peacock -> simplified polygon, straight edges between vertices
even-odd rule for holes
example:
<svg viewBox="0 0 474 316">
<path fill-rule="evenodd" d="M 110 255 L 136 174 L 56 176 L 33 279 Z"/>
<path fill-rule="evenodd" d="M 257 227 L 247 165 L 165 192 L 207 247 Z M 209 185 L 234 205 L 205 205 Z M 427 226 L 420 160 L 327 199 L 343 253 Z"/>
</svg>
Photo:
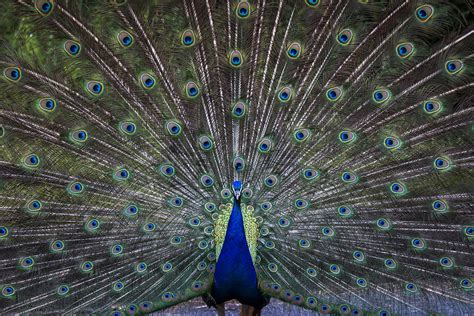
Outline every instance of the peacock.
<svg viewBox="0 0 474 316">
<path fill-rule="evenodd" d="M 240 302 L 242 315 L 260 315 L 276 303 L 309 313 L 339 315 L 474 315 L 474 247 L 474 22 L 472 2 L 460 0 L 4 0 L 0 6 L 0 315 L 147 315 L 167 309 L 181 314 L 194 313 L 199 304 L 224 316 L 226 302 Z"/>
</svg>

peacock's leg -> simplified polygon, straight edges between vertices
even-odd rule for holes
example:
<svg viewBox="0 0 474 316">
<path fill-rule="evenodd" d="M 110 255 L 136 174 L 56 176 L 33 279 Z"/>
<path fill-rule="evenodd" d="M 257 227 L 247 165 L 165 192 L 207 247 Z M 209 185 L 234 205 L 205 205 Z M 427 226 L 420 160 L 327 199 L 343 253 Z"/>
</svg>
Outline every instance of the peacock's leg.
<svg viewBox="0 0 474 316">
<path fill-rule="evenodd" d="M 220 303 L 222 304 L 217 304 L 216 308 L 218 313 L 218 316 L 224 316 L 225 314 L 225 303 Z"/>
<path fill-rule="evenodd" d="M 241 307 L 241 311 L 240 315 L 243 316 L 260 316 L 261 309 L 254 307 L 254 306 L 242 304 Z"/>
</svg>

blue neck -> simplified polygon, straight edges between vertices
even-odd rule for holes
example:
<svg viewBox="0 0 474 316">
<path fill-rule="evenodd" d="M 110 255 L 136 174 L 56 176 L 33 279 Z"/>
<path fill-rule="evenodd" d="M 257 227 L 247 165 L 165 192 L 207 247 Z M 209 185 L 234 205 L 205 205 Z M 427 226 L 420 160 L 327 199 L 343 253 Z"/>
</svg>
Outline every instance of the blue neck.
<svg viewBox="0 0 474 316">
<path fill-rule="evenodd" d="M 237 299 L 242 303 L 247 305 L 260 306 L 265 300 L 258 289 L 256 272 L 251 258 L 245 234 L 243 219 L 241 212 L 240 201 L 234 200 L 233 209 L 230 217 L 223 246 L 217 262 L 214 277 L 214 283 L 212 291 L 212 296 L 218 304 L 231 299 Z"/>
</svg>

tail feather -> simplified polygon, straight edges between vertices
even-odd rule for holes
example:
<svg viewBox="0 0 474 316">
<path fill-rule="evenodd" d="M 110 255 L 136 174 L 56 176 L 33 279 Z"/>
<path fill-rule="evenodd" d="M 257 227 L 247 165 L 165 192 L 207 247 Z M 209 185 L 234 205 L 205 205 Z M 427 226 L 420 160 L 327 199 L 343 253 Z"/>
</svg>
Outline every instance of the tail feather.
<svg viewBox="0 0 474 316">
<path fill-rule="evenodd" d="M 243 184 L 241 200 L 252 207 L 243 218 L 248 228 L 257 222 L 259 232 L 254 263 L 260 291 L 266 295 L 322 313 L 377 312 L 382 315 L 427 313 L 468 314 L 472 306 L 472 186 L 473 182 L 472 117 L 472 10 L 468 2 L 368 1 L 182 1 L 82 1 L 20 0 L 2 5 L 1 20 L 7 21 L 0 51 L 0 253 L 0 310 L 4 313 L 150 313 L 210 292 L 221 245 L 216 245 L 226 227 L 218 217 L 232 199 L 232 182 L 239 179 Z"/>
</svg>

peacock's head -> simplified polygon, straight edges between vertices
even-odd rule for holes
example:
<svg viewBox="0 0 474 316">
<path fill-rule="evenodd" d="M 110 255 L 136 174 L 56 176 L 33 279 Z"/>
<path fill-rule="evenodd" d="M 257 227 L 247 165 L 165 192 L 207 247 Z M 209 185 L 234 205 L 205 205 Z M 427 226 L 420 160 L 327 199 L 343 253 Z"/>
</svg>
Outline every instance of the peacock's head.
<svg viewBox="0 0 474 316">
<path fill-rule="evenodd" d="M 240 181 L 237 180 L 233 182 L 232 186 L 235 198 L 238 200 L 239 200 L 241 192 L 242 184 Z"/>
</svg>

